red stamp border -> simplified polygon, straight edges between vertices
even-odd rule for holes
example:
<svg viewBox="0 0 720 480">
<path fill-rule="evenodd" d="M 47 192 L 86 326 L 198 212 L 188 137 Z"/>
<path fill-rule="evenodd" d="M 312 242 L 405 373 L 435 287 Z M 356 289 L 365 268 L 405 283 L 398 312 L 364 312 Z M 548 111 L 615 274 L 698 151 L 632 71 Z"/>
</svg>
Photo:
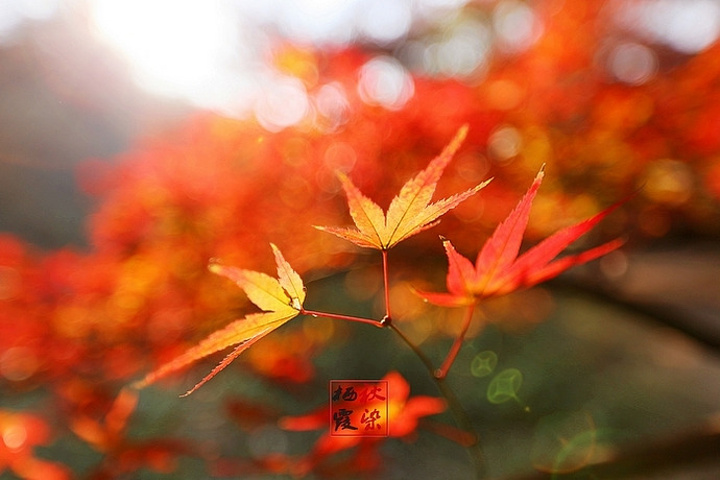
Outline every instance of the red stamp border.
<svg viewBox="0 0 720 480">
<path fill-rule="evenodd" d="M 376 437 L 387 437 L 389 434 L 389 382 L 386 380 L 331 380 L 329 383 L 329 415 L 330 435 L 337 437 L 361 436 Z M 385 421 L 379 425 L 382 427 L 375 430 L 367 430 L 362 428 L 362 424 L 356 425 L 356 429 L 349 428 L 337 431 L 334 414 L 340 409 L 349 406 L 355 402 L 354 400 L 334 400 L 333 395 L 338 386 L 341 387 L 351 386 L 356 387 L 374 387 L 381 386 L 381 392 L 384 388 L 384 398 L 378 397 L 364 403 L 358 403 L 358 406 L 366 413 L 371 408 L 379 410 L 379 413 L 385 415 L 379 418 Z M 354 417 L 363 416 L 363 412 L 357 413 L 353 409 Z"/>
</svg>

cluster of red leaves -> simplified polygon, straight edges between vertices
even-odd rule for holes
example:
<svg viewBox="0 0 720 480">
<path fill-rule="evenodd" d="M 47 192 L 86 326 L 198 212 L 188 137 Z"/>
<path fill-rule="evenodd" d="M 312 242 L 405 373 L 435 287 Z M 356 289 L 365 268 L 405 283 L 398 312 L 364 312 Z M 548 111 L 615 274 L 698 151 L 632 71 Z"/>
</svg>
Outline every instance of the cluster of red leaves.
<svg viewBox="0 0 720 480">
<path fill-rule="evenodd" d="M 41 257 L 13 237 L 0 236 L 0 387 L 11 396 L 44 389 L 64 420 L 51 426 L 32 413 L 7 413 L 11 417 L 75 435 L 107 456 L 110 468 L 138 468 L 149 463 L 166 470 L 173 467 L 169 460 L 137 460 L 125 439 L 127 427 L 108 414 L 134 405 L 125 397 L 115 400 L 119 387 L 152 367 L 171 360 L 204 335 L 231 321 L 247 300 L 205 267 L 214 256 L 226 263 L 264 271 L 268 267 L 267 240 L 279 242 L 298 273 L 344 267 L 355 252 L 329 235 L 318 234 L 310 225 L 344 225 L 348 222 L 344 194 L 357 192 L 386 206 L 404 182 L 447 143 L 459 125 L 468 124 L 468 136 L 437 186 L 437 197 L 444 198 L 494 176 L 494 182 L 444 217 L 443 232 L 460 251 L 473 251 L 510 210 L 523 188 L 544 162 L 554 178 L 537 196 L 525 237 L 535 241 L 643 186 L 626 213 L 596 232 L 600 238 L 611 238 L 631 224 L 650 237 L 686 230 L 718 234 L 716 218 L 720 212 L 720 141 L 715 132 L 720 121 L 720 45 L 713 45 L 692 58 L 676 57 L 673 68 L 641 85 L 627 85 L 611 80 L 597 64 L 607 32 L 577 37 L 577 29 L 589 25 L 612 27 L 612 22 L 601 20 L 613 10 L 596 2 L 568 2 L 545 13 L 542 1 L 537 6 L 545 30 L 531 48 L 491 65 L 480 85 L 467 85 L 457 80 L 413 77 L 415 95 L 397 112 L 364 103 L 357 90 L 358 71 L 372 56 L 354 49 L 326 54 L 288 47 L 278 53 L 278 68 L 303 80 L 312 104 L 328 85 L 342 93 L 343 101 L 330 110 L 317 108 L 300 125 L 270 134 L 253 121 L 202 116 L 158 139 L 146 141 L 115 160 L 113 167 L 98 161 L 88 163 L 79 174 L 84 187 L 99 197 L 99 206 L 88 227 L 92 245 L 90 253 L 60 251 Z M 305 335 L 301 348 L 272 348 L 272 363 L 265 354 L 245 355 L 245 365 L 267 378 L 310 380 L 314 374 L 310 355 L 327 340 Z M 446 242 L 452 275 L 447 284 L 453 303 L 490 295 L 478 285 L 480 274 Z M 493 135 L 509 125 L 521 139 L 515 155 L 501 159 L 493 149 Z M 435 235 L 420 235 L 406 242 L 396 261 L 415 259 L 420 252 L 439 251 Z M 26 456 L 13 449 L 2 461 L 18 475 L 33 478 L 32 469 L 14 463 L 16 458 L 34 459 L 30 436 Z M 520 276 L 528 257 L 519 257 L 505 280 L 517 288 L 543 279 Z M 48 443 L 53 435 L 40 435 L 36 444 Z M 380 248 L 389 247 L 393 240 L 379 238 Z M 168 447 L 167 455 L 174 456 L 184 449 Z"/>
</svg>

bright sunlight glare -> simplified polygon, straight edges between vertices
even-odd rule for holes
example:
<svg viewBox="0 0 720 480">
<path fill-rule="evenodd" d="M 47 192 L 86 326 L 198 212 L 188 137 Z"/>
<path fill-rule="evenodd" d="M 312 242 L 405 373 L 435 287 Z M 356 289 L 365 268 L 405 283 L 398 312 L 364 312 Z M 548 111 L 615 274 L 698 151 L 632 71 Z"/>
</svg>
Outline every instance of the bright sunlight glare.
<svg viewBox="0 0 720 480">
<path fill-rule="evenodd" d="M 211 106 L 213 85 L 224 91 L 229 89 L 230 66 L 237 62 L 238 46 L 235 40 L 235 16 L 228 12 L 224 2 L 214 0 L 92 0 L 91 5 L 92 18 L 99 35 L 124 55 L 133 69 L 137 82 L 149 91 L 175 97 L 183 97 L 204 106 Z"/>
</svg>

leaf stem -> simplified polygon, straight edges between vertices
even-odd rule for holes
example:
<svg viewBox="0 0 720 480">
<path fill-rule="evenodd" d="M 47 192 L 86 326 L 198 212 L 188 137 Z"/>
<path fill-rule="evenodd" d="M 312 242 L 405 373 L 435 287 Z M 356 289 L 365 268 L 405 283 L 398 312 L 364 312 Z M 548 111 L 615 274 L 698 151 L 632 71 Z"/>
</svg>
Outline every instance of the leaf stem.
<svg viewBox="0 0 720 480">
<path fill-rule="evenodd" d="M 428 371 L 432 374 L 434 372 L 434 368 L 431 361 L 420 348 L 392 323 L 391 323 L 386 326 L 399 336 L 402 341 L 409 347 L 422 362 L 425 366 Z"/>
<path fill-rule="evenodd" d="M 449 370 L 457 356 L 463 343 L 471 322 L 475 309 L 475 302 L 467 307 L 461 331 L 454 341 L 441 367 L 434 372 L 435 377 L 441 379 L 445 378 Z"/>
<path fill-rule="evenodd" d="M 358 322 L 369 324 L 377 327 L 382 328 L 383 326 L 382 322 L 372 319 L 362 317 L 318 311 L 308 310 L 303 308 L 299 310 L 300 314 L 307 315 L 315 317 L 323 317 L 327 318 Z"/>
<path fill-rule="evenodd" d="M 385 316 L 386 322 L 391 323 L 390 302 L 389 277 L 388 270 L 388 250 L 384 249 L 382 251 L 383 275 L 384 292 L 385 308 Z"/>
</svg>

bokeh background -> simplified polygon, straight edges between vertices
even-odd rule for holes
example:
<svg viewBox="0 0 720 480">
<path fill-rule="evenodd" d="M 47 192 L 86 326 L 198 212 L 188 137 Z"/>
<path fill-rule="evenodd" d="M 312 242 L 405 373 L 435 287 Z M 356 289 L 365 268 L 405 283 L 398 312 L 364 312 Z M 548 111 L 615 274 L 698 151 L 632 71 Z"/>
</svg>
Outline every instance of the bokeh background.
<svg viewBox="0 0 720 480">
<path fill-rule="evenodd" d="M 390 371 L 401 371 L 415 395 L 439 395 L 418 360 L 384 330 L 317 319 L 297 319 L 257 344 L 230 368 L 189 398 L 177 398 L 219 359 L 214 357 L 169 381 L 141 392 L 137 405 L 121 388 L 250 309 L 240 291 L 205 270 L 209 259 L 271 272 L 270 242 L 276 243 L 309 285 L 308 307 L 382 317 L 380 258 L 311 228 L 350 223 L 335 171 L 347 172 L 364 192 L 383 205 L 467 123 L 470 134 L 438 186 L 438 196 L 458 192 L 493 176 L 491 185 L 445 217 L 442 224 L 391 251 L 392 299 L 399 326 L 439 363 L 459 328 L 460 313 L 431 308 L 416 299 L 411 288 L 442 288 L 446 267 L 438 234 L 451 239 L 460 252 L 471 257 L 524 192 L 543 163 L 547 176 L 532 211 L 527 245 L 631 195 L 630 199 L 577 247 L 588 247 L 618 236 L 628 239 L 624 249 L 541 287 L 484 303 L 449 379 L 481 435 L 492 477 L 551 478 L 533 470 L 572 470 L 576 478 L 716 479 L 718 474 L 720 378 L 720 3 L 712 0 L 523 1 L 515 0 L 214 1 L 6 0 L 0 3 L 0 337 L 0 478 L 289 478 L 281 458 L 301 459 L 322 432 L 288 432 L 279 419 L 323 408 L 332 379 L 379 379 Z M 308 478 L 468 478 L 473 469 L 463 448 L 439 433 L 437 422 L 453 422 L 443 415 L 421 424 L 415 435 L 319 461 Z M 493 374 L 509 367 L 521 372 L 523 383 L 510 401 L 495 405 L 486 394 Z M 489 350 L 498 358 L 498 371 L 486 374 L 476 367 Z"/>
</svg>

